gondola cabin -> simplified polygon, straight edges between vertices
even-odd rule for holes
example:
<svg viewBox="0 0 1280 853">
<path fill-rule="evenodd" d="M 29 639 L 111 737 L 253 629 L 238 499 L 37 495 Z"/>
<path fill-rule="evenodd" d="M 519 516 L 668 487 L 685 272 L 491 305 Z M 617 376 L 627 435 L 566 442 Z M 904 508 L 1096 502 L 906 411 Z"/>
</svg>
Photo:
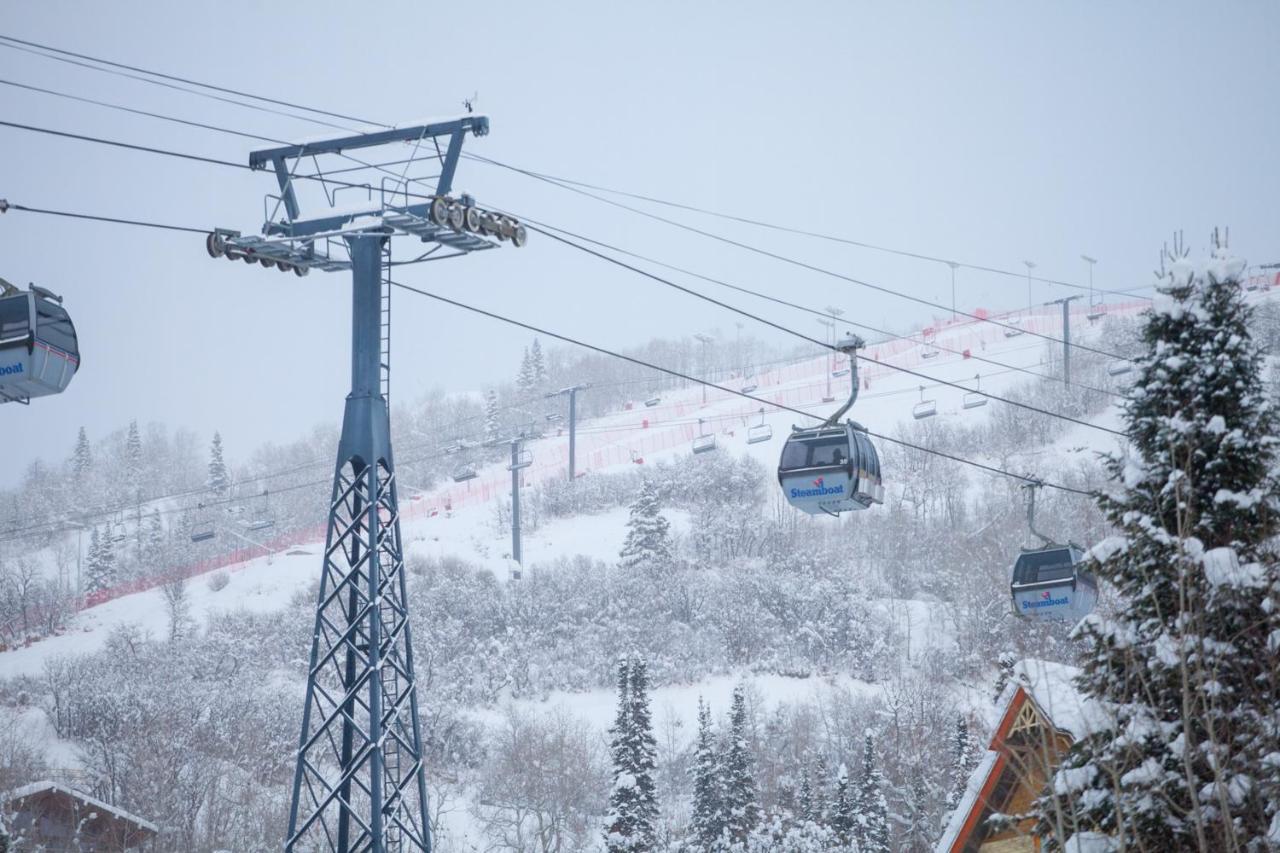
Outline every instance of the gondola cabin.
<svg viewBox="0 0 1280 853">
<path fill-rule="evenodd" d="M 778 476 L 785 497 L 793 507 L 810 514 L 836 514 L 846 511 L 864 510 L 876 503 L 883 503 L 884 491 L 878 454 L 865 429 L 848 420 L 845 424 L 806 429 L 795 428 L 784 446 L 779 465 Z"/>
<path fill-rule="evenodd" d="M 0 402 L 28 402 L 33 398 L 57 394 L 65 390 L 78 368 L 80 361 L 76 331 L 58 296 L 43 288 L 33 285 L 25 293 L 0 279 Z"/>
<path fill-rule="evenodd" d="M 1025 550 L 1020 554 L 1013 567 L 1011 583 L 1011 594 L 1014 611 L 1019 617 L 1037 621 L 1077 621 L 1092 611 L 1097 599 L 1097 584 L 1094 575 L 1085 569 L 1081 550 L 1073 546 L 1050 546 L 1044 548 Z"/>
</svg>

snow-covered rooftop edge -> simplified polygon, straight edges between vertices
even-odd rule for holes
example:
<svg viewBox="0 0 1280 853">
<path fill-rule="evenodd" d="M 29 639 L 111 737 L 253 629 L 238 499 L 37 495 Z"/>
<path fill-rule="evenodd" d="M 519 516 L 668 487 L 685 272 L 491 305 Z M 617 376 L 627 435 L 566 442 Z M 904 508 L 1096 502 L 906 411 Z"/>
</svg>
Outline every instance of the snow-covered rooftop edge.
<svg viewBox="0 0 1280 853">
<path fill-rule="evenodd" d="M 1012 676 L 996 703 L 996 722 L 1003 721 L 1020 687 L 1057 728 L 1070 734 L 1076 740 L 1100 729 L 1107 721 L 1099 704 L 1079 693 L 1074 683 L 1080 669 L 1069 665 L 1036 659 L 1026 659 L 1014 664 Z M 999 753 L 989 748 L 970 776 L 959 804 L 949 817 L 945 830 L 934 848 L 937 853 L 948 853 L 958 838 L 967 816 L 971 812 L 996 765 Z"/>
<path fill-rule="evenodd" d="M 125 810 L 108 804 L 83 792 L 48 780 L 31 783 L 10 791 L 4 795 L 5 801 L 10 802 L 48 791 L 60 792 L 80 800 L 97 809 L 102 810 L 157 834 L 159 830 L 155 824 Z"/>
</svg>

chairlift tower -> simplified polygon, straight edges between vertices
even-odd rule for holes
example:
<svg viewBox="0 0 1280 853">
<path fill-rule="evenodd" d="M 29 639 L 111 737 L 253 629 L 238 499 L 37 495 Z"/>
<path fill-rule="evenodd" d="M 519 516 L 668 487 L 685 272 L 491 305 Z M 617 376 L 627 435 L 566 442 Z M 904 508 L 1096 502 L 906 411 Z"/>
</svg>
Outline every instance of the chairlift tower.
<svg viewBox="0 0 1280 853">
<path fill-rule="evenodd" d="M 252 152 L 250 167 L 274 172 L 280 193 L 266 197 L 267 217 L 260 236 L 218 228 L 205 243 L 210 255 L 303 275 L 311 269 L 352 272 L 352 373 L 337 456 L 284 851 L 391 852 L 431 850 L 418 696 L 410 627 L 387 398 L 390 378 L 390 251 L 392 240 L 425 244 L 420 254 L 400 263 L 428 261 L 491 249 L 504 240 L 523 246 L 526 230 L 512 218 L 478 208 L 471 198 L 449 196 L 465 135 L 485 136 L 490 123 L 481 115 L 463 117 Z M 330 209 L 315 217 L 302 217 L 298 189 L 323 190 Z M 393 150 L 397 169 L 353 157 L 351 152 L 380 147 Z M 367 196 L 362 206 L 336 209 L 337 192 L 354 189 Z M 434 186 L 410 175 L 427 160 L 437 175 Z M 341 157 L 343 181 L 321 171 L 321 164 Z M 353 160 L 374 175 L 366 184 L 351 179 Z"/>
</svg>

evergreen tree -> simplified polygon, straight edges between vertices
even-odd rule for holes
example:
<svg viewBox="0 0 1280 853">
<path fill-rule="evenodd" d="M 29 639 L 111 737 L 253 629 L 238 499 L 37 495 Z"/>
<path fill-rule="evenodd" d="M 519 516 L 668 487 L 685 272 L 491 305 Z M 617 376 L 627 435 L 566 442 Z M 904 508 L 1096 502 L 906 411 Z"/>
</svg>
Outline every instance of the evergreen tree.
<svg viewBox="0 0 1280 853">
<path fill-rule="evenodd" d="M 519 391 L 523 394 L 528 394 L 534 389 L 536 382 L 529 350 L 526 346 L 523 352 L 520 368 L 516 380 L 516 385 Z"/>
<path fill-rule="evenodd" d="M 869 730 L 864 736 L 863 765 L 856 805 L 858 815 L 855 835 L 860 853 L 887 853 L 890 849 L 888 830 L 888 810 L 882 775 L 875 762 L 873 738 Z"/>
<path fill-rule="evenodd" d="M 962 714 L 957 714 L 955 729 L 952 736 L 950 774 L 949 785 L 950 789 L 946 809 L 953 810 L 958 806 L 967 786 L 968 778 L 973 762 L 973 747 L 970 736 L 967 718 Z"/>
<path fill-rule="evenodd" d="M 491 388 L 485 395 L 485 423 L 484 427 L 485 441 L 489 443 L 496 442 L 500 436 L 500 429 L 497 392 Z"/>
<path fill-rule="evenodd" d="M 661 567 L 671 562 L 671 544 L 669 523 L 661 513 L 657 487 L 653 481 L 646 478 L 635 501 L 631 506 L 626 540 L 620 553 L 620 565 L 625 569 Z"/>
<path fill-rule="evenodd" d="M 638 658 L 622 658 L 618 666 L 618 707 L 611 733 L 610 751 L 613 767 L 613 787 L 611 792 L 605 837 L 606 849 L 612 853 L 652 850 L 657 840 L 657 820 L 658 812 L 654 775 L 656 768 L 656 741 L 652 733 L 652 721 L 649 707 L 646 665 Z"/>
<path fill-rule="evenodd" d="M 144 568 L 153 573 L 160 568 L 163 560 L 164 546 L 164 528 L 158 511 L 154 511 L 148 518 L 142 537 L 142 563 Z"/>
<path fill-rule="evenodd" d="M 207 487 L 214 493 L 218 495 L 225 494 L 230 484 L 229 473 L 223 455 L 222 441 L 219 433 L 215 431 L 210 450 L 210 460 L 208 466 L 208 472 Z"/>
<path fill-rule="evenodd" d="M 540 388 L 546 385 L 548 378 L 548 373 L 545 358 L 539 340 L 535 338 L 530 350 L 530 359 L 531 371 L 535 386 Z"/>
<path fill-rule="evenodd" d="M 692 777 L 693 797 L 691 820 L 691 830 L 699 851 L 710 851 L 721 836 L 724 828 L 720 780 L 720 765 L 712 727 L 710 707 L 700 697 L 698 707 L 698 727 L 693 764 L 690 771 Z"/>
<path fill-rule="evenodd" d="M 802 768 L 801 775 L 801 780 L 798 799 L 798 815 L 801 821 L 818 823 L 818 811 L 813 790 L 809 766 L 807 761 Z"/>
<path fill-rule="evenodd" d="M 760 824 L 760 810 L 757 800 L 752 758 L 748 741 L 749 736 L 745 692 L 743 686 L 739 685 L 734 689 L 730 712 L 730 728 L 723 761 L 723 808 L 725 831 L 730 842 L 744 842 L 748 835 Z"/>
<path fill-rule="evenodd" d="M 658 807 L 655 779 L 656 770 L 657 743 L 654 735 L 648 690 L 647 665 L 643 659 L 637 656 L 631 659 L 629 697 L 630 703 L 630 748 L 637 799 L 636 816 L 637 820 L 636 829 L 637 849 L 651 850 L 656 843 L 657 835 Z"/>
<path fill-rule="evenodd" d="M 90 595 L 110 588 L 115 582 L 115 557 L 109 537 L 102 535 L 96 526 L 92 529 L 85 573 L 85 594 Z"/>
<path fill-rule="evenodd" d="M 820 754 L 817 760 L 814 777 L 816 781 L 814 796 L 815 822 L 824 825 L 829 825 L 833 808 L 828 781 L 831 776 L 826 756 Z"/>
<path fill-rule="evenodd" d="M 143 462 L 143 452 L 141 439 L 136 419 L 130 421 L 126 440 L 125 455 L 126 478 L 132 490 L 136 492 L 141 483 Z"/>
<path fill-rule="evenodd" d="M 1280 511 L 1275 478 L 1277 413 L 1264 396 L 1263 355 L 1249 336 L 1250 311 L 1237 282 L 1243 266 L 1217 251 L 1205 270 L 1197 270 L 1177 251 L 1159 283 L 1162 298 L 1147 317 L 1143 331 L 1145 350 L 1124 416 L 1131 443 L 1128 455 L 1106 460 L 1115 488 L 1098 501 L 1119 534 L 1093 548 L 1094 570 L 1119 599 L 1113 614 L 1087 617 L 1079 630 L 1087 648 L 1078 687 L 1107 713 L 1088 735 L 1076 742 L 1059 771 L 1053 796 L 1041 801 L 1039 832 L 1055 846 L 1073 834 L 1089 830 L 1112 836 L 1127 850 L 1262 850 L 1271 827 L 1280 827 L 1276 756 L 1280 661 L 1274 632 L 1280 625 L 1280 584 L 1273 547 Z"/>
<path fill-rule="evenodd" d="M 85 427 L 80 426 L 72 460 L 74 476 L 77 483 L 83 483 L 92 465 L 92 452 Z"/>
<path fill-rule="evenodd" d="M 842 762 L 837 771 L 834 789 L 833 809 L 830 824 L 841 845 L 847 846 L 852 843 L 857 816 L 854 792 L 850 790 L 850 784 L 847 767 Z"/>
</svg>

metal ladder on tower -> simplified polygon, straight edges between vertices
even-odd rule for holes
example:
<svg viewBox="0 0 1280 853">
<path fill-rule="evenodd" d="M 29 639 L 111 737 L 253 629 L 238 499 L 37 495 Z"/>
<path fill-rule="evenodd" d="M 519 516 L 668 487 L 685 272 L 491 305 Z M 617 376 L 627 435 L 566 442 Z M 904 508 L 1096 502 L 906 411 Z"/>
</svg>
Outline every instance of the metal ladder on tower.
<svg viewBox="0 0 1280 853">
<path fill-rule="evenodd" d="M 384 720 L 382 745 L 384 777 L 388 784 L 384 789 L 389 810 L 384 819 L 385 853 L 400 853 L 403 846 L 403 830 L 394 817 L 395 812 L 399 811 L 404 794 L 400 788 L 404 783 L 401 755 L 401 743 L 397 736 L 405 710 L 401 709 Z M 384 709 L 396 707 L 401 698 L 401 683 L 399 677 L 399 659 L 394 657 L 384 661 L 380 673 L 381 689 Z M 387 637 L 393 633 L 397 618 L 396 608 L 386 603 L 385 598 L 380 607 L 380 617 L 382 621 L 382 636 Z M 392 655 L 396 655 L 393 646 L 386 650 Z"/>
<path fill-rule="evenodd" d="M 387 403 L 389 417 L 390 402 L 389 397 L 391 370 L 390 354 L 391 340 L 391 294 L 392 284 L 390 276 L 391 264 L 391 242 L 386 240 L 383 247 L 383 268 L 384 272 L 380 297 L 381 310 L 380 319 L 380 390 Z"/>
</svg>

